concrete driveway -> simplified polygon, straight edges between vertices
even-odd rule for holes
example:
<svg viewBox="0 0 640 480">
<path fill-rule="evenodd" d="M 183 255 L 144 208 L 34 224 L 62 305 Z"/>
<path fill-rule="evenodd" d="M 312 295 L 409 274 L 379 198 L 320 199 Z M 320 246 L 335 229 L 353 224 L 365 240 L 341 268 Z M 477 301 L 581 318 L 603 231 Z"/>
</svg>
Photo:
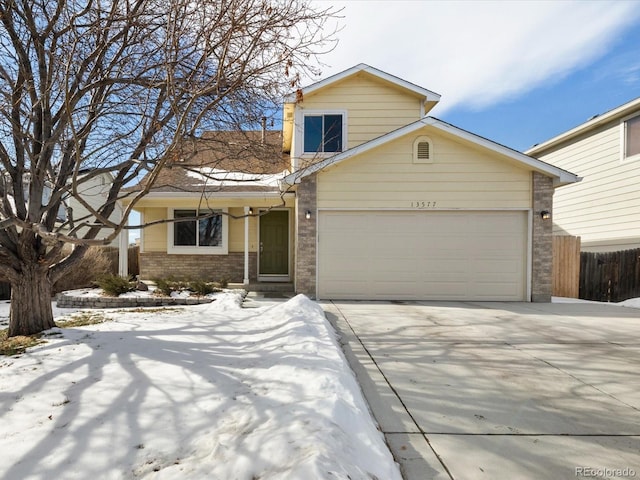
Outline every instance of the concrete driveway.
<svg viewBox="0 0 640 480">
<path fill-rule="evenodd" d="M 640 478 L 640 310 L 594 304 L 465 303 L 459 302 L 320 302 L 341 335 L 345 352 L 406 479 L 503 479 Z"/>
</svg>

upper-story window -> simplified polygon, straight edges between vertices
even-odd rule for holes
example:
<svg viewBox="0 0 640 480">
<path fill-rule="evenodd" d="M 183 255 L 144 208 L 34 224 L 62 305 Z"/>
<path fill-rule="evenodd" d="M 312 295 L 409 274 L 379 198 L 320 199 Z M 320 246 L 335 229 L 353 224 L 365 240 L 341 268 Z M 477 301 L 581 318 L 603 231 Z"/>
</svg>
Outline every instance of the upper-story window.
<svg viewBox="0 0 640 480">
<path fill-rule="evenodd" d="M 342 114 L 306 114 L 304 117 L 304 142 L 303 149 L 304 153 L 323 153 L 342 152 L 344 144 L 344 137 L 343 126 L 344 122 Z"/>
<path fill-rule="evenodd" d="M 623 158 L 628 158 L 640 154 L 640 115 L 624 120 L 624 132 L 623 139 L 624 143 L 623 148 Z"/>
</svg>

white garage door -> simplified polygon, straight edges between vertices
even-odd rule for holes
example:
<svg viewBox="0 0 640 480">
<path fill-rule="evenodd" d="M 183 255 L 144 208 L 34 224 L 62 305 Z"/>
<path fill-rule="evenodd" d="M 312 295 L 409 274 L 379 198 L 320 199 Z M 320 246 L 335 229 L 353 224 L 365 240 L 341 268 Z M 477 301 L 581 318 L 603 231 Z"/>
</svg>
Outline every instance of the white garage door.
<svg viewBox="0 0 640 480">
<path fill-rule="evenodd" d="M 318 277 L 320 299 L 391 299 L 524 301 L 526 292 L 527 213 L 522 211 L 450 212 L 324 211 L 319 214 Z"/>
</svg>

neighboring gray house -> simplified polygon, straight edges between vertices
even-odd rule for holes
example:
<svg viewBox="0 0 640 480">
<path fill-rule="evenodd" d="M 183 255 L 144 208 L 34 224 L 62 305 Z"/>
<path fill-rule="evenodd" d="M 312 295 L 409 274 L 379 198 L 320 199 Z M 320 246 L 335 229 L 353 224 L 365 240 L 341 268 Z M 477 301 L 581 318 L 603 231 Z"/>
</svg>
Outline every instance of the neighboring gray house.
<svg viewBox="0 0 640 480">
<path fill-rule="evenodd" d="M 601 252 L 640 248 L 640 97 L 619 107 L 591 119 L 575 128 L 531 148 L 524 153 L 575 173 L 583 178 L 581 182 L 568 185 L 555 191 L 554 198 L 553 221 L 554 235 L 581 236 L 582 251 Z"/>
</svg>

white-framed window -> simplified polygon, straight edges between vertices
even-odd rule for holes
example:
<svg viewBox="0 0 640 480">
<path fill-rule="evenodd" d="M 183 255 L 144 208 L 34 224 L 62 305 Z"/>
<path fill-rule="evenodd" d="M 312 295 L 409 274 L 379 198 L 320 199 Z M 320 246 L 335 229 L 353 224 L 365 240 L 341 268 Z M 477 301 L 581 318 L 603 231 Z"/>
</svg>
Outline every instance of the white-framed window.
<svg viewBox="0 0 640 480">
<path fill-rule="evenodd" d="M 346 144 L 346 116 L 344 112 L 319 112 L 305 112 L 302 117 L 302 127 L 303 131 L 302 140 L 302 154 L 313 154 L 338 153 L 344 151 Z"/>
<path fill-rule="evenodd" d="M 186 220 L 170 222 L 168 228 L 168 253 L 181 254 L 228 254 L 228 217 L 225 209 L 212 210 L 206 209 L 187 208 L 181 209 L 170 209 L 170 218 L 175 219 L 183 218 Z"/>
<path fill-rule="evenodd" d="M 640 158 L 640 115 L 626 118 L 622 122 L 622 142 L 621 157 L 623 161 L 634 158 Z"/>
<path fill-rule="evenodd" d="M 427 136 L 419 136 L 414 140 L 413 147 L 413 163 L 433 163 L 433 143 L 431 139 Z"/>
</svg>

